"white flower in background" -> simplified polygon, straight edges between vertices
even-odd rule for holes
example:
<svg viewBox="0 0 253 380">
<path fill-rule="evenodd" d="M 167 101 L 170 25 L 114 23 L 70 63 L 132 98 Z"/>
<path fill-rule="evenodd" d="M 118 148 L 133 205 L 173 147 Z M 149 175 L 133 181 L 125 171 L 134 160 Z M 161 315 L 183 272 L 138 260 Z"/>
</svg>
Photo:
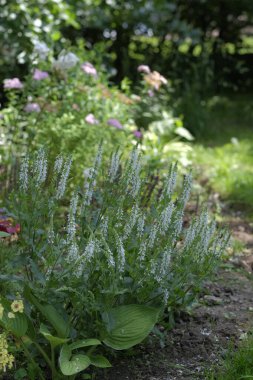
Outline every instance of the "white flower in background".
<svg viewBox="0 0 253 380">
<path fill-rule="evenodd" d="M 112 182 L 114 181 L 117 175 L 119 169 L 120 163 L 120 156 L 119 152 L 114 152 L 111 159 L 111 162 L 108 175 L 109 177 L 109 181 Z"/>
<path fill-rule="evenodd" d="M 89 262 L 92 258 L 94 254 L 95 250 L 95 242 L 92 238 L 88 243 L 86 247 L 83 255 L 82 255 L 85 259 L 85 260 Z"/>
<path fill-rule="evenodd" d="M 73 53 L 69 52 L 68 53 L 64 52 L 62 52 L 54 63 L 54 67 L 57 69 L 63 70 L 67 70 L 73 68 L 79 62 L 79 58 Z"/>
<path fill-rule="evenodd" d="M 22 191 L 26 191 L 28 187 L 28 181 L 29 163 L 29 159 L 27 156 L 22 160 L 19 177 L 20 184 L 20 188 Z"/>
<path fill-rule="evenodd" d="M 165 198 L 171 198 L 173 192 L 176 184 L 177 176 L 177 165 L 175 164 L 173 165 L 171 165 L 170 170 L 166 178 L 164 186 L 164 189 L 161 196 L 161 200 Z"/>
<path fill-rule="evenodd" d="M 139 261 L 143 261 L 144 260 L 146 255 L 147 247 L 146 241 L 142 241 L 140 245 L 139 251 L 138 253 L 138 257 Z"/>
<path fill-rule="evenodd" d="M 189 198 L 192 186 L 192 177 L 191 173 L 187 175 L 186 175 L 184 179 L 183 186 L 183 190 L 182 195 L 180 200 L 183 204 L 185 206 Z"/>
<path fill-rule="evenodd" d="M 67 239 L 68 241 L 72 241 L 74 239 L 76 232 L 76 217 L 78 201 L 78 195 L 75 193 L 72 197 L 71 199 L 69 212 L 68 216 L 67 235 L 68 236 Z"/>
<path fill-rule="evenodd" d="M 58 175 L 60 173 L 63 165 L 63 157 L 64 156 L 58 155 L 55 161 L 54 168 L 54 173 L 55 171 Z"/>
<path fill-rule="evenodd" d="M 108 228 L 109 220 L 108 216 L 107 216 L 103 217 L 103 218 L 101 222 L 101 225 L 100 226 L 102 234 L 106 237 L 107 237 L 108 232 Z"/>
<path fill-rule="evenodd" d="M 63 167 L 60 179 L 58 184 L 56 196 L 57 199 L 61 199 L 63 196 L 65 192 L 67 181 L 67 180 L 69 176 L 72 160 L 70 157 L 65 163 Z"/>
<path fill-rule="evenodd" d="M 75 241 L 74 243 L 73 241 L 69 247 L 67 256 L 66 257 L 66 261 L 69 263 L 74 263 L 79 257 L 79 251 L 78 246 Z"/>
<path fill-rule="evenodd" d="M 137 204 L 135 204 L 132 208 L 131 212 L 129 216 L 129 218 L 126 224 L 125 225 L 123 235 L 123 240 L 127 239 L 132 231 L 136 223 L 138 216 L 139 212 L 139 208 Z"/>
<path fill-rule="evenodd" d="M 125 262 L 126 260 L 125 255 L 125 251 L 122 240 L 117 233 L 116 235 L 115 233 L 116 243 L 116 247 L 118 258 L 118 270 L 121 274 L 124 271 L 125 267 Z"/>
<path fill-rule="evenodd" d="M 160 230 L 161 234 L 165 234 L 169 227 L 174 206 L 173 202 L 170 202 L 166 208 L 162 211 L 160 218 Z"/>
<path fill-rule="evenodd" d="M 107 259 L 109 267 L 114 268 L 115 266 L 115 262 L 113 254 L 109 247 L 107 247 Z"/>
<path fill-rule="evenodd" d="M 48 164 L 46 154 L 44 150 L 45 149 L 40 149 L 37 155 L 36 159 L 34 163 L 34 167 L 33 169 L 36 176 L 36 183 L 38 187 L 43 183 L 46 181 L 47 173 L 47 168 Z"/>
<path fill-rule="evenodd" d="M 158 231 L 158 225 L 155 223 L 154 223 L 149 234 L 148 245 L 148 247 L 152 249 L 154 245 L 155 241 Z"/>
<path fill-rule="evenodd" d="M 50 51 L 49 47 L 46 44 L 46 43 L 38 41 L 35 41 L 34 44 L 34 54 L 39 57 L 40 60 L 45 60 L 47 58 L 48 54 Z"/>
<path fill-rule="evenodd" d="M 137 226 L 137 235 L 139 238 L 142 237 L 143 233 L 144 233 L 145 223 L 145 215 L 142 214 L 138 219 Z"/>
</svg>

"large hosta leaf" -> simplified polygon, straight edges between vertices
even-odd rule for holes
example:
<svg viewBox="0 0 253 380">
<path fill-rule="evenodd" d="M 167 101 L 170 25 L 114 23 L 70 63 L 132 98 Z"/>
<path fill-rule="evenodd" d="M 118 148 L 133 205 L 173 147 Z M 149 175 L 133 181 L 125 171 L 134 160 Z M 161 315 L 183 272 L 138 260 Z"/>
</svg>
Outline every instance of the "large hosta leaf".
<svg viewBox="0 0 253 380">
<path fill-rule="evenodd" d="M 100 345 L 102 343 L 99 340 L 95 339 L 82 339 L 84 340 L 80 340 L 76 341 L 69 345 L 69 348 L 72 350 L 80 348 L 84 348 L 84 347 Z"/>
<path fill-rule="evenodd" d="M 25 335 L 27 331 L 28 327 L 28 321 L 26 315 L 22 313 L 16 313 L 14 314 L 14 318 L 9 318 L 7 313 L 5 312 L 3 317 L 2 320 L 2 324 L 5 329 L 10 331 L 13 335 L 17 337 L 21 337 Z"/>
<path fill-rule="evenodd" d="M 91 361 L 89 357 L 85 355 L 81 354 L 73 355 L 72 357 L 72 351 L 68 345 L 64 344 L 60 351 L 59 364 L 61 371 L 65 376 L 71 376 L 86 369 L 91 363 Z"/>
<path fill-rule="evenodd" d="M 93 356 L 89 356 L 92 366 L 93 365 L 100 368 L 108 368 L 112 366 L 108 360 L 108 359 L 101 355 L 91 355 Z"/>
<path fill-rule="evenodd" d="M 158 315 L 160 310 L 156 308 L 142 305 L 126 305 L 113 308 L 106 312 L 102 316 L 106 330 L 106 336 L 103 341 L 106 345 L 118 350 L 127 349 L 139 343 L 145 339 L 151 331 L 157 321 Z"/>
<path fill-rule="evenodd" d="M 53 336 L 45 325 L 41 324 L 39 332 L 50 342 L 53 347 L 55 347 L 62 344 L 66 343 L 69 339 L 57 337 L 58 336 Z"/>
</svg>

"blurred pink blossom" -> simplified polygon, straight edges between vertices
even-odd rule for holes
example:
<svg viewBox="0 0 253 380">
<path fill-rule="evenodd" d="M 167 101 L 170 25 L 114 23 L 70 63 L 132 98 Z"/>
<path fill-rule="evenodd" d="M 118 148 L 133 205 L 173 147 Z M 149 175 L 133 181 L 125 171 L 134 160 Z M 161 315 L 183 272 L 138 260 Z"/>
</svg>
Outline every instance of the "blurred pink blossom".
<svg viewBox="0 0 253 380">
<path fill-rule="evenodd" d="M 148 74 L 150 73 L 150 69 L 148 65 L 141 65 L 139 66 L 138 66 L 137 70 L 138 72 L 142 72 Z"/>
<path fill-rule="evenodd" d="M 13 78 L 11 79 L 5 79 L 4 82 L 4 88 L 7 89 L 21 89 L 23 88 L 23 84 L 22 83 L 19 79 L 20 78 Z"/>
<path fill-rule="evenodd" d="M 90 63 L 89 62 L 85 62 L 81 67 L 84 72 L 89 75 L 96 77 L 97 75 L 97 71 L 95 67 Z"/>
<path fill-rule="evenodd" d="M 38 69 L 35 69 L 33 76 L 33 79 L 36 80 L 40 81 L 41 80 L 45 79 L 49 77 L 49 75 L 46 71 L 42 71 Z"/>
<path fill-rule="evenodd" d="M 133 133 L 136 138 L 142 138 L 143 136 L 142 132 L 138 130 L 135 130 Z"/>
<path fill-rule="evenodd" d="M 85 121 L 90 124 L 95 125 L 93 124 L 98 124 L 99 122 L 91 112 L 90 114 L 89 114 L 85 117 Z"/>
<path fill-rule="evenodd" d="M 149 97 L 153 97 L 154 95 L 154 90 L 153 92 L 150 88 L 148 91 L 148 95 Z"/>
<path fill-rule="evenodd" d="M 41 110 L 41 109 L 38 103 L 26 103 L 28 104 L 24 107 L 24 111 L 29 113 L 32 112 L 40 112 Z"/>
<path fill-rule="evenodd" d="M 108 119 L 107 124 L 114 127 L 118 129 L 123 129 L 123 125 L 119 122 L 119 120 L 113 118 L 109 118 L 111 119 Z"/>
</svg>

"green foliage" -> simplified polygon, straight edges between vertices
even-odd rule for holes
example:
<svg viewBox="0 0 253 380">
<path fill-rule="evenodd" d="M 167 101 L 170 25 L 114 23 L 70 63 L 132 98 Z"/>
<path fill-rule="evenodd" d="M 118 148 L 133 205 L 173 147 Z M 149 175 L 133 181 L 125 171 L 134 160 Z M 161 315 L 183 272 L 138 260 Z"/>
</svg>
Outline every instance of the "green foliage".
<svg viewBox="0 0 253 380">
<path fill-rule="evenodd" d="M 74 27 L 78 27 L 75 17 L 75 11 L 69 4 L 64 1 L 24 0 L 20 1 L 16 0 L 1 0 L 1 7 L 0 21 L 1 27 L 0 50 L 1 54 L 0 65 L 1 63 L 0 78 L 1 82 L 5 77 L 15 76 L 19 76 L 19 74 L 24 72 L 24 64 L 30 62 L 29 54 L 32 54 L 34 41 L 43 40 L 50 44 L 54 41 L 58 41 L 61 37 L 61 28 L 65 25 L 71 25 Z"/>
<path fill-rule="evenodd" d="M 143 341 L 153 328 L 158 319 L 159 309 L 152 307 L 141 305 L 128 305 L 124 306 L 120 306 L 104 312 L 102 316 L 106 327 L 106 336 L 103 342 L 107 345 L 117 350 L 127 349 Z"/>
<path fill-rule="evenodd" d="M 0 232 L 0 238 L 7 237 L 11 235 L 5 232 L 1 231 Z"/>
<path fill-rule="evenodd" d="M 59 368 L 64 376 L 71 376 L 77 374 L 92 365 L 104 368 L 111 366 L 109 361 L 101 355 L 92 355 L 92 356 L 80 354 L 72 354 L 72 351 L 82 348 L 92 346 L 96 346 L 102 344 L 98 339 L 72 340 L 65 328 L 64 334 L 67 338 L 62 338 L 62 330 L 61 325 L 63 324 L 61 317 L 51 305 L 41 305 L 39 301 L 31 294 L 30 290 L 26 288 L 24 294 L 26 302 L 30 301 L 35 305 L 37 314 L 33 314 L 28 307 L 24 312 L 23 301 L 15 301 L 11 304 L 7 299 L 1 298 L 0 309 L 1 313 L 0 318 L 0 325 L 9 336 L 12 335 L 19 345 L 21 344 L 23 351 L 27 358 L 30 365 L 33 365 L 35 373 L 38 377 L 44 379 L 40 367 L 35 364 L 35 358 L 39 353 L 51 371 L 52 379 L 55 380 L 63 378 L 58 372 L 55 360 L 55 353 L 58 353 L 57 347 L 61 346 L 59 356 Z M 30 347 L 34 345 L 38 352 L 36 356 Z M 53 335 L 49 329 L 53 328 L 58 335 Z M 40 320 L 46 321 L 47 325 L 43 323 L 39 324 Z M 45 342 L 41 341 L 41 335 L 45 338 Z M 48 355 L 47 351 L 51 351 L 51 359 Z M 18 306 L 17 310 L 14 306 L 15 302 Z M 67 344 L 71 339 L 73 343 Z M 49 342 L 49 347 L 46 343 Z M 58 322 L 59 326 L 55 323 Z"/>
<path fill-rule="evenodd" d="M 62 372 L 65 376 L 70 376 L 82 371 L 86 369 L 91 363 L 91 362 L 88 356 L 80 354 L 74 355 L 72 357 L 72 353 L 70 348 L 66 345 L 64 345 L 61 350 L 60 355 L 59 362 L 60 368 Z"/>
<path fill-rule="evenodd" d="M 44 324 L 41 324 L 39 331 L 50 343 L 52 346 L 54 348 L 67 342 L 70 339 L 60 338 L 62 337 L 53 336 L 48 329 Z"/>
<path fill-rule="evenodd" d="M 29 74 L 19 88 L 6 88 L 6 93 L 10 102 L 1 113 L 0 126 L 2 144 L 0 148 L 0 162 L 13 170 L 17 163 L 27 150 L 33 151 L 46 145 L 51 157 L 59 151 L 72 157 L 75 179 L 80 186 L 83 182 L 87 169 L 91 166 L 96 147 L 98 141 L 102 141 L 107 147 L 108 158 L 115 146 L 120 146 L 122 150 L 128 150 L 134 143 L 143 142 L 143 149 L 149 149 L 150 136 L 159 141 L 159 150 L 161 145 L 167 143 L 176 138 L 191 140 L 192 136 L 183 126 L 181 119 L 176 117 L 168 104 L 171 89 L 166 79 L 160 73 L 151 71 L 147 73 L 140 74 L 139 96 L 133 95 L 126 79 L 121 84 L 121 91 L 108 83 L 108 74 L 96 57 L 94 66 L 86 60 L 91 61 L 97 51 L 81 53 L 81 45 L 78 56 L 70 52 L 64 51 L 59 55 L 57 60 L 52 57 L 53 52 L 49 50 L 41 62 L 35 56 Z M 3 174 L 9 176 L 7 169 Z"/>
<path fill-rule="evenodd" d="M 252 113 L 248 105 L 248 96 L 239 96 L 230 97 L 217 97 L 211 98 L 207 104 L 208 108 L 208 119 L 205 128 L 205 133 L 194 147 L 192 152 L 188 156 L 192 161 L 201 181 L 207 178 L 213 188 L 232 205 L 238 205 L 246 210 L 251 212 L 253 203 L 252 188 L 253 184 L 252 175 L 253 159 L 252 161 L 253 137 L 251 128 L 252 118 Z"/>
<path fill-rule="evenodd" d="M 228 234 L 223 231 L 217 231 L 214 222 L 210 222 L 206 209 L 191 221 L 187 229 L 183 229 L 184 210 L 190 195 L 191 175 L 185 175 L 181 193 L 175 194 L 177 172 L 176 165 L 172 165 L 164 181 L 153 187 L 142 168 L 139 150 L 135 148 L 124 163 L 118 151 L 114 152 L 109 163 L 102 165 L 102 147 L 100 145 L 92 167 L 87 174 L 84 186 L 73 192 L 68 211 L 62 202 L 68 186 L 71 161 L 60 156 L 56 158 L 53 167 L 49 167 L 47 155 L 43 149 L 31 156 L 23 159 L 19 175 L 19 186 L 10 197 L 9 209 L 14 218 L 18 220 L 21 230 L 18 240 L 10 245 L 14 248 L 5 247 L 9 255 L 3 255 L 2 266 L 7 276 L 1 276 L 3 304 L 4 308 L 2 326 L 8 333 L 21 340 L 23 352 L 28 358 L 38 376 L 43 376 L 42 368 L 35 364 L 38 354 L 52 374 L 52 379 L 60 378 L 59 370 L 66 376 L 74 376 L 91 365 L 104 368 L 111 365 L 100 353 L 96 356 L 89 347 L 98 345 L 101 352 L 100 341 L 117 350 L 127 349 L 143 341 L 154 327 L 158 319 L 173 318 L 173 313 L 191 304 L 198 292 L 204 279 L 214 270 L 228 241 Z M 18 291 L 25 304 L 25 309 L 19 302 L 14 317 L 8 314 L 9 300 Z M 59 368 L 55 358 L 59 355 Z M 34 346 L 36 354 L 30 349 Z M 16 280 L 9 283 L 9 278 Z"/>
<path fill-rule="evenodd" d="M 27 72 L 27 64 L 33 48 L 34 41 L 42 40 L 51 45 L 56 42 L 59 51 L 68 41 L 75 45 L 78 40 L 85 38 L 88 47 L 92 47 L 99 43 L 107 41 L 108 46 L 114 58 L 116 71 L 116 79 L 120 81 L 127 76 L 135 81 L 136 75 L 132 68 L 143 62 L 153 66 L 158 70 L 177 81 L 181 79 L 182 73 L 189 73 L 186 68 L 195 63 L 196 57 L 201 56 L 200 60 L 205 60 L 205 56 L 215 64 L 215 71 L 219 81 L 218 85 L 230 86 L 231 78 L 231 72 L 237 76 L 237 82 L 241 84 L 245 77 L 245 71 L 251 70 L 249 65 L 241 53 L 248 37 L 243 34 L 252 21 L 252 4 L 251 0 L 237 1 L 213 1 L 211 6 L 207 0 L 190 3 L 180 0 L 175 0 L 125 1 L 85 1 L 25 0 L 2 0 L 1 33 L 0 43 L 2 76 L 0 72 L 0 80 L 21 72 Z M 231 87 L 235 88 L 237 85 L 234 80 Z M 187 74 L 187 80 L 192 78 Z"/>
<path fill-rule="evenodd" d="M 207 380 L 234 380 L 253 379 L 253 358 L 252 354 L 253 346 L 253 342 L 252 337 L 249 336 L 247 339 L 242 342 L 236 350 L 231 349 L 228 351 L 222 364 L 222 368 L 213 371 L 207 375 Z"/>
<path fill-rule="evenodd" d="M 101 355 L 93 355 L 73 354 L 73 351 L 79 348 L 82 348 L 90 346 L 96 346 L 101 344 L 100 340 L 94 339 L 86 339 L 88 340 L 79 341 L 75 342 L 70 345 L 63 345 L 60 352 L 59 363 L 61 370 L 64 375 L 69 376 L 73 375 L 85 369 L 90 365 L 93 365 L 100 368 L 106 368 L 111 367 L 109 362 L 106 358 Z"/>
<path fill-rule="evenodd" d="M 114 146 L 120 145 L 124 147 L 129 146 L 134 138 L 132 130 L 136 129 L 131 119 L 131 105 L 133 101 L 114 87 L 108 85 L 108 79 L 105 70 L 99 67 L 97 75 L 94 65 L 91 70 L 93 74 L 88 74 L 81 68 L 81 63 L 89 60 L 93 54 L 84 54 L 80 59 L 80 63 L 76 63 L 79 58 L 70 52 L 70 58 L 63 52 L 60 56 L 64 63 L 49 59 L 38 64 L 33 64 L 27 77 L 24 87 L 19 90 L 7 89 L 9 103 L 2 113 L 3 118 L 0 122 L 3 143 L 1 147 L 1 161 L 7 164 L 22 156 L 29 146 L 29 150 L 35 150 L 43 145 L 47 146 L 50 152 L 54 155 L 58 151 L 73 156 L 76 176 L 80 176 L 79 183 L 83 182 L 83 170 L 91 165 L 97 141 L 103 140 L 110 152 Z M 39 73 L 44 70 L 48 70 L 49 77 L 39 80 L 34 79 L 34 70 L 40 69 Z M 109 125 L 110 119 L 117 119 L 121 125 L 120 127 Z M 67 59 L 71 68 L 66 69 Z M 71 53 L 74 58 L 71 62 Z"/>
<path fill-rule="evenodd" d="M 28 322 L 26 316 L 23 314 L 19 314 L 15 315 L 15 318 L 10 318 L 7 314 L 7 312 L 5 308 L 4 314 L 0 322 L 0 325 L 7 331 L 11 332 L 14 336 L 19 337 L 21 337 L 25 335 L 27 331 L 28 327 Z"/>
<path fill-rule="evenodd" d="M 61 316 L 52 305 L 46 304 L 42 305 L 32 294 L 28 286 L 26 286 L 24 292 L 25 298 L 33 304 L 54 328 L 60 338 L 66 338 L 69 334 L 69 328 L 68 324 Z M 45 336 L 46 330 L 45 332 L 45 327 L 40 327 L 40 332 L 42 332 Z M 49 338 L 48 336 L 47 339 Z"/>
</svg>

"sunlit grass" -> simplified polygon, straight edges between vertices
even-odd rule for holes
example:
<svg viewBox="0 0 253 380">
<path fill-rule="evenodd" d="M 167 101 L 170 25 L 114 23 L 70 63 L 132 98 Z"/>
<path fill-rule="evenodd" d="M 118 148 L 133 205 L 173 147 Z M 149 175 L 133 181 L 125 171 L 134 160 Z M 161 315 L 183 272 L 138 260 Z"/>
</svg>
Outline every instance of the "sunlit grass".
<svg viewBox="0 0 253 380">
<path fill-rule="evenodd" d="M 202 139 L 198 140 L 194 146 L 192 157 L 194 168 L 195 166 L 200 177 L 208 180 L 214 190 L 218 192 L 232 204 L 238 204 L 242 207 L 250 207 L 253 211 L 253 131 L 251 127 L 253 116 L 249 106 L 248 96 L 231 99 L 225 98 L 217 98 L 212 100 L 209 105 L 208 115 L 205 132 Z"/>
</svg>

